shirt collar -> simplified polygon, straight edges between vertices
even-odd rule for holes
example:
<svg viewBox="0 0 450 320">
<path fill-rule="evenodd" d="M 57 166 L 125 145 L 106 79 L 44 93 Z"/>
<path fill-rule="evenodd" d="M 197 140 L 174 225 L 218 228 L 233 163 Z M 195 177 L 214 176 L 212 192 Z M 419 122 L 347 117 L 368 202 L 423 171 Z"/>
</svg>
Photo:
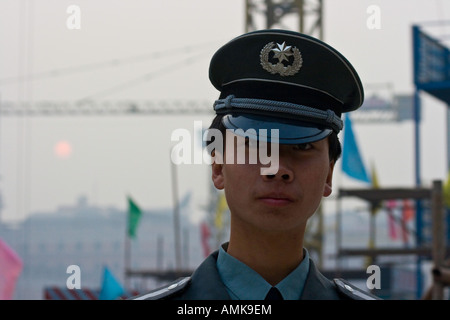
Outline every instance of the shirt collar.
<svg viewBox="0 0 450 320">
<path fill-rule="evenodd" d="M 263 278 L 259 274 L 242 262 L 228 254 L 221 245 L 217 260 L 217 268 L 220 276 L 230 296 L 234 300 L 264 300 L 265 296 L 272 286 Z M 276 285 L 285 300 L 298 300 L 302 293 L 309 270 L 309 256 L 308 251 L 304 248 L 304 258 L 300 264 L 286 277 Z"/>
</svg>

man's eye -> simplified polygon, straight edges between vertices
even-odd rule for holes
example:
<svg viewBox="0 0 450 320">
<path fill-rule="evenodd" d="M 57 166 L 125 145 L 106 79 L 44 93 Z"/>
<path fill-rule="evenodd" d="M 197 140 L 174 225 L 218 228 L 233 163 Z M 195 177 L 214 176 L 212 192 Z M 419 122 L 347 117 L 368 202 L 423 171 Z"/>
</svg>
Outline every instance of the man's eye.
<svg viewBox="0 0 450 320">
<path fill-rule="evenodd" d="M 303 144 L 298 144 L 294 146 L 294 149 L 297 150 L 305 151 L 310 149 L 312 148 L 312 144 L 310 143 L 301 143 Z"/>
</svg>

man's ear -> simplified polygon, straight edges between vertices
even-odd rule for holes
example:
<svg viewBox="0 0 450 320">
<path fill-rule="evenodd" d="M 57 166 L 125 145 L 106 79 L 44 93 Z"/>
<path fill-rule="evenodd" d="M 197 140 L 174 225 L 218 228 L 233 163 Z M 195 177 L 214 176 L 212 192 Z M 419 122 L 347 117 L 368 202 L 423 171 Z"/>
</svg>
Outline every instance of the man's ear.
<svg viewBox="0 0 450 320">
<path fill-rule="evenodd" d="M 223 167 L 223 164 L 218 163 L 215 161 L 213 161 L 212 165 L 211 163 L 212 173 L 212 180 L 214 185 L 217 189 L 222 190 L 224 187 Z M 212 153 L 212 154 L 214 158 L 214 150 Z"/>
<path fill-rule="evenodd" d="M 332 192 L 332 181 L 334 166 L 334 161 L 330 161 L 329 170 L 326 180 L 324 188 L 323 195 L 324 197 L 328 197 Z"/>
</svg>

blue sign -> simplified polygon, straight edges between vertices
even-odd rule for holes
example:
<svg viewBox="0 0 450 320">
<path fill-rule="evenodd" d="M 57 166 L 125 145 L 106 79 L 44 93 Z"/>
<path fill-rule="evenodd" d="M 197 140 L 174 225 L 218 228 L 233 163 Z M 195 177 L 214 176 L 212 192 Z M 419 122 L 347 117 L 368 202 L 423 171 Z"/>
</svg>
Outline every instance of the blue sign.
<svg viewBox="0 0 450 320">
<path fill-rule="evenodd" d="M 413 33 L 414 67 L 414 83 L 419 90 L 423 90 L 443 101 L 450 104 L 450 50 L 436 39 L 425 33 L 417 26 L 413 26 Z"/>
</svg>

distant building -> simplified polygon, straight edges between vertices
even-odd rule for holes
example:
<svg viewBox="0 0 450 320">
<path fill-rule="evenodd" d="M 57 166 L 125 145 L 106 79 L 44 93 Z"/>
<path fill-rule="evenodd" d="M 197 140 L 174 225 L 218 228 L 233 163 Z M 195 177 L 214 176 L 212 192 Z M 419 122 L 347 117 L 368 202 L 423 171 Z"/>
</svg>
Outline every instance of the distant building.
<svg viewBox="0 0 450 320">
<path fill-rule="evenodd" d="M 413 120 L 414 120 L 414 99 L 413 95 L 408 95 L 404 94 L 406 95 L 396 95 L 394 101 L 395 101 L 394 108 L 395 109 L 397 113 L 397 117 L 398 121 Z M 419 121 L 421 117 L 419 113 Z"/>
<path fill-rule="evenodd" d="M 56 286 L 65 287 L 68 276 L 67 267 L 71 265 L 78 265 L 81 270 L 81 288 L 100 289 L 103 273 L 103 267 L 107 266 L 121 283 L 125 284 L 124 269 L 125 240 L 127 212 L 113 207 L 103 208 L 89 205 L 86 198 L 81 197 L 74 206 L 64 206 L 51 213 L 34 213 L 22 223 L 16 225 L 0 224 L 0 236 L 14 249 L 24 262 L 24 267 L 15 290 L 15 299 L 43 299 L 43 287 L 48 286 Z M 158 210 L 144 210 L 137 231 L 137 239 L 131 239 L 131 269 L 163 270 L 174 269 L 173 212 L 168 208 Z M 189 211 L 187 205 L 181 211 L 182 268 L 193 269 L 200 263 L 203 257 L 198 226 L 191 223 L 188 218 Z M 129 282 L 131 289 L 146 289 L 144 285 L 151 288 L 158 284 L 157 279 L 144 280 L 132 277 Z"/>
<path fill-rule="evenodd" d="M 391 97 L 384 97 L 375 93 L 365 97 L 365 100 L 362 107 L 352 116 L 356 121 L 369 122 L 391 122 L 414 121 L 414 104 L 413 95 L 408 94 L 400 95 L 394 95 Z"/>
</svg>

